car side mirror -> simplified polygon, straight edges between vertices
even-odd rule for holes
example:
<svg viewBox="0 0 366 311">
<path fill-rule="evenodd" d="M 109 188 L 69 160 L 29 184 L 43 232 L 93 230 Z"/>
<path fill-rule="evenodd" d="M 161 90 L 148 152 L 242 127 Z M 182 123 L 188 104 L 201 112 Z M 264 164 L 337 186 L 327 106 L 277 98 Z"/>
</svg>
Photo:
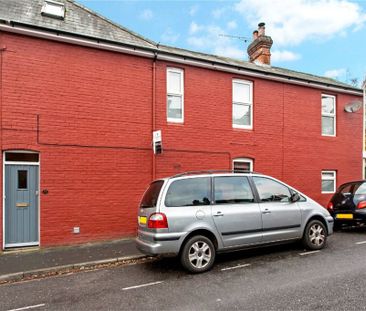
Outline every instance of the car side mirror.
<svg viewBox="0 0 366 311">
<path fill-rule="evenodd" d="M 293 193 L 291 197 L 290 196 L 290 201 L 294 203 L 295 202 L 299 201 L 300 199 L 300 195 L 297 193 Z"/>
</svg>

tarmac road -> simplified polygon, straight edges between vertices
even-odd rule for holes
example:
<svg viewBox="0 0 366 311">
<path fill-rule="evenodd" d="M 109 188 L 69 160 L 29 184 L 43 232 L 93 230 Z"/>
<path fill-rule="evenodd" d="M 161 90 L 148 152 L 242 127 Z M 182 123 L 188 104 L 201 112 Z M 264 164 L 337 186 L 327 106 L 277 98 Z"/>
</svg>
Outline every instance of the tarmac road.
<svg viewBox="0 0 366 311">
<path fill-rule="evenodd" d="M 227 254 L 218 256 L 216 266 L 209 272 L 198 275 L 187 274 L 175 259 L 162 259 L 147 263 L 110 268 L 0 286 L 0 310 L 11 310 L 25 308 L 20 310 L 198 310 L 353 310 L 366 310 L 366 229 L 351 229 L 345 231 L 337 232 L 329 238 L 327 248 L 318 252 L 306 252 L 297 244 L 293 244 Z"/>
</svg>

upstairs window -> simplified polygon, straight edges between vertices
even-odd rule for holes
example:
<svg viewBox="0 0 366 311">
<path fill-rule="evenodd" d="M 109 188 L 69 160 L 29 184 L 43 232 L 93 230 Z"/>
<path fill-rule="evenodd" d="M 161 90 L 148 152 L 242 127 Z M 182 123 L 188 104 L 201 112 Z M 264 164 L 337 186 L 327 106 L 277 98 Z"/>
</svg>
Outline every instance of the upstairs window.
<svg viewBox="0 0 366 311">
<path fill-rule="evenodd" d="M 336 171 L 322 171 L 321 176 L 322 189 L 322 193 L 335 193 L 336 189 Z"/>
<path fill-rule="evenodd" d="M 232 116 L 233 128 L 253 129 L 253 110 L 252 87 L 252 82 L 243 80 L 238 80 L 234 79 L 232 83 L 232 99 L 233 103 L 232 108 Z"/>
<path fill-rule="evenodd" d="M 248 158 L 238 158 L 233 160 L 233 171 L 237 173 L 240 173 L 253 171 L 253 160 Z"/>
<path fill-rule="evenodd" d="M 183 70 L 174 68 L 168 68 L 167 71 L 167 122 L 183 123 L 184 121 L 184 74 Z"/>
<path fill-rule="evenodd" d="M 336 136 L 336 100 L 335 96 L 329 95 L 322 95 L 322 136 Z"/>
</svg>

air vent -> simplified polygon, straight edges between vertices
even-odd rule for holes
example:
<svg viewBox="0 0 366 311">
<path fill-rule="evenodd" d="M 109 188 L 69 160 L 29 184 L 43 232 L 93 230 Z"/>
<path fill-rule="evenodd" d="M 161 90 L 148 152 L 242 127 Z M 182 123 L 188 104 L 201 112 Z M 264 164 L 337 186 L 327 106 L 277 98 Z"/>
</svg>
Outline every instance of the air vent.
<svg viewBox="0 0 366 311">
<path fill-rule="evenodd" d="M 46 0 L 43 5 L 41 12 L 42 15 L 54 18 L 60 19 L 64 19 L 65 15 L 65 5 L 62 3 L 49 0 Z"/>
</svg>

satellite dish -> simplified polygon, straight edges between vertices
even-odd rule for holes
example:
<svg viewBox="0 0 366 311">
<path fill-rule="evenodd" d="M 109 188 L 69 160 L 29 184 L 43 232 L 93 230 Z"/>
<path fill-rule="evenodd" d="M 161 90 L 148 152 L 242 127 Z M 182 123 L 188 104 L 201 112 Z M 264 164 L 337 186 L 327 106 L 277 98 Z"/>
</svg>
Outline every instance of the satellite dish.
<svg viewBox="0 0 366 311">
<path fill-rule="evenodd" d="M 351 102 L 345 105 L 344 110 L 349 113 L 352 113 L 357 111 L 361 109 L 362 107 L 362 102 L 358 101 L 353 101 L 355 102 Z"/>
</svg>

